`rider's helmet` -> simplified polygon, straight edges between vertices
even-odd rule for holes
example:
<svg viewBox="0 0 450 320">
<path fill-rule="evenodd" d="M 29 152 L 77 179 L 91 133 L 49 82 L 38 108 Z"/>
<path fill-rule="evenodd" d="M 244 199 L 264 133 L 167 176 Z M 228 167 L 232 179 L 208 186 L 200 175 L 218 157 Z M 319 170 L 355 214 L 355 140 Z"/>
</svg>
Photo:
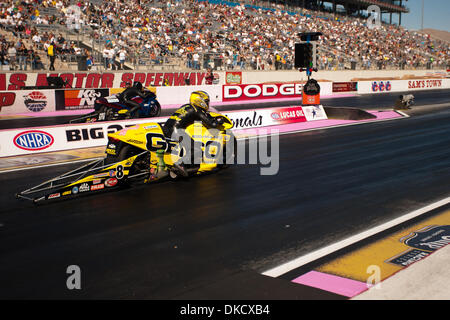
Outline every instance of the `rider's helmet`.
<svg viewBox="0 0 450 320">
<path fill-rule="evenodd" d="M 204 110 L 204 111 L 208 111 L 209 107 L 210 99 L 209 95 L 204 91 L 196 91 L 191 93 L 190 99 L 190 103 L 192 106 L 200 108 Z"/>
<path fill-rule="evenodd" d="M 142 83 L 137 81 L 136 80 L 133 84 L 133 88 L 134 86 L 137 90 L 142 91 L 143 87 Z"/>
</svg>

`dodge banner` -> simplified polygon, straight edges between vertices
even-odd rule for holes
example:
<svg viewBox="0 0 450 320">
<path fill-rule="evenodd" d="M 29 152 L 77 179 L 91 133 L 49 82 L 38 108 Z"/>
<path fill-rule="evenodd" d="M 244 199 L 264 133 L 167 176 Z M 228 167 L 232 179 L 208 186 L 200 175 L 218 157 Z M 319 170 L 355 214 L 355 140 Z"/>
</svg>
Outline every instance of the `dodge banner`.
<svg viewBox="0 0 450 320">
<path fill-rule="evenodd" d="M 296 98 L 301 99 L 302 95 L 303 84 L 297 83 L 281 83 L 277 84 L 257 84 L 235 85 L 223 85 L 223 102 L 234 101 L 242 101 L 251 100 L 268 99 L 291 98 Z"/>
</svg>

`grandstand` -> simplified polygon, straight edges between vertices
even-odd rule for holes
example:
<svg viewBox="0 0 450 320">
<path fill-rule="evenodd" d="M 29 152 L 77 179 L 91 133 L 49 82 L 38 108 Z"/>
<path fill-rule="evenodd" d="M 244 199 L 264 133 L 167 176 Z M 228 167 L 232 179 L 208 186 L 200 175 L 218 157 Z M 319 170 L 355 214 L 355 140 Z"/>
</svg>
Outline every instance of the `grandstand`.
<svg viewBox="0 0 450 320">
<path fill-rule="evenodd" d="M 401 14 L 409 11 L 403 5 L 406 1 L 333 0 L 327 1 L 296 0 L 260 1 L 249 0 L 237 2 L 221 0 L 188 0 L 154 1 L 144 0 L 80 1 L 58 0 L 26 1 L 18 2 L 9 0 L 0 4 L 0 36 L 4 38 L 1 53 L 3 63 L 9 63 L 8 47 L 20 38 L 26 47 L 39 53 L 47 70 L 46 49 L 51 41 L 55 42 L 58 54 L 57 69 L 78 69 L 86 63 L 82 56 L 90 57 L 92 70 L 116 69 L 120 68 L 137 70 L 204 69 L 211 67 L 217 70 L 289 70 L 293 68 L 293 56 L 297 33 L 303 30 L 320 31 L 325 35 L 320 44 L 319 68 L 323 70 L 366 69 L 445 69 L 449 63 L 450 51 L 448 43 L 433 38 L 428 35 L 406 30 L 401 26 L 385 23 L 375 31 L 367 27 L 363 9 L 372 4 L 378 5 L 384 13 L 394 14 L 399 14 L 400 25 Z M 12 67 L 8 64 L 2 66 L 4 70 Z"/>
</svg>

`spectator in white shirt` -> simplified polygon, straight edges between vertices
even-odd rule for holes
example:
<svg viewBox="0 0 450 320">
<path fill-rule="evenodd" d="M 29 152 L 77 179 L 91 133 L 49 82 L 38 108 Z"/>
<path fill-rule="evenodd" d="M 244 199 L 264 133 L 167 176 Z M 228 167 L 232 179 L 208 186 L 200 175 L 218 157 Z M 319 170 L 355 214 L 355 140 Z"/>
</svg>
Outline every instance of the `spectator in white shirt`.
<svg viewBox="0 0 450 320">
<path fill-rule="evenodd" d="M 122 70 L 124 70 L 124 65 L 126 58 L 126 53 L 125 49 L 122 48 L 119 52 L 120 68 Z"/>
</svg>

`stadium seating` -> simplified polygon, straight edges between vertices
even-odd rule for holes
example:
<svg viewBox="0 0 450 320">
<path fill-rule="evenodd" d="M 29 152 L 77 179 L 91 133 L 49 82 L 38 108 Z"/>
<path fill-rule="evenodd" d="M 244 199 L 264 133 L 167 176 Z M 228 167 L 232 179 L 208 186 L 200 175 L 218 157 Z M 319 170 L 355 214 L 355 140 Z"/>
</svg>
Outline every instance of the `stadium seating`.
<svg viewBox="0 0 450 320">
<path fill-rule="evenodd" d="M 40 51 L 41 56 L 45 56 L 45 49 L 52 40 L 57 42 L 59 62 L 57 68 L 75 68 L 78 54 L 87 54 L 93 59 L 95 69 L 116 68 L 119 64 L 119 51 L 123 49 L 126 57 L 124 66 L 129 69 L 152 68 L 192 68 L 249 69 L 260 70 L 293 68 L 294 46 L 298 38 L 296 34 L 303 30 L 323 32 L 324 37 L 321 41 L 319 63 L 319 69 L 394 69 L 447 68 L 450 52 L 448 44 L 419 33 L 396 26 L 384 24 L 378 29 L 368 29 L 365 19 L 332 15 L 271 3 L 254 1 L 250 4 L 220 0 L 193 0 L 161 1 L 135 0 L 89 1 L 49 0 L 20 2 L 8 0 L 0 6 L 0 27 L 8 40 L 24 39 L 26 44 Z M 33 37 L 38 33 L 42 40 L 33 42 Z M 4 48 L 4 62 L 9 59 Z M 56 41 L 60 34 L 65 41 Z M 200 57 L 192 57 L 196 52 Z"/>
</svg>

